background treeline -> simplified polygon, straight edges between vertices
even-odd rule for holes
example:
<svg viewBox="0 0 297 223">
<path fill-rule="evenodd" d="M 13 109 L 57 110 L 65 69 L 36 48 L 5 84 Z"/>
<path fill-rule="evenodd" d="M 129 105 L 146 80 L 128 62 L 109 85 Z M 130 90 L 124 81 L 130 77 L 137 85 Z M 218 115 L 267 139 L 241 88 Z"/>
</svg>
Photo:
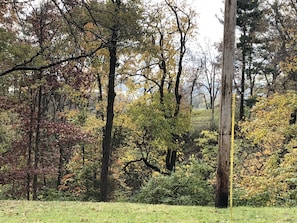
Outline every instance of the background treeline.
<svg viewBox="0 0 297 223">
<path fill-rule="evenodd" d="M 197 15 L 185 1 L 164 0 L 160 3 L 138 0 L 80 1 L 73 0 L 15 1 L 5 0 L 0 2 L 0 193 L 2 199 L 126 201 L 190 205 L 213 205 L 217 158 L 218 98 L 220 87 L 221 65 L 221 44 L 197 43 Z M 235 174 L 235 205 L 297 205 L 297 132 L 296 119 L 297 113 L 296 76 L 297 4 L 294 0 L 254 1 L 239 0 L 237 14 L 237 42 L 234 90 L 237 94 Z"/>
</svg>

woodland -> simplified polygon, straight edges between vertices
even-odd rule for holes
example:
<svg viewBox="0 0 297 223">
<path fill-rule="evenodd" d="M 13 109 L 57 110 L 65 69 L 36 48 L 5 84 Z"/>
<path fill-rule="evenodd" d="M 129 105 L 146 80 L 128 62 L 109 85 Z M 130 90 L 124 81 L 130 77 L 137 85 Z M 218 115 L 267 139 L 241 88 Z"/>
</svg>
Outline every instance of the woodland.
<svg viewBox="0 0 297 223">
<path fill-rule="evenodd" d="M 95 201 L 117 201 L 180 205 L 214 205 L 218 146 L 218 116 L 222 67 L 222 43 L 201 43 L 196 40 L 199 33 L 199 16 L 187 1 L 164 0 L 159 2 L 140 0 L 0 0 L 0 199 Z M 234 174 L 234 204 L 258 206 L 297 206 L 297 68 L 297 2 L 292 0 L 237 0 L 235 70 L 232 89 L 236 94 L 236 118 Z"/>
</svg>

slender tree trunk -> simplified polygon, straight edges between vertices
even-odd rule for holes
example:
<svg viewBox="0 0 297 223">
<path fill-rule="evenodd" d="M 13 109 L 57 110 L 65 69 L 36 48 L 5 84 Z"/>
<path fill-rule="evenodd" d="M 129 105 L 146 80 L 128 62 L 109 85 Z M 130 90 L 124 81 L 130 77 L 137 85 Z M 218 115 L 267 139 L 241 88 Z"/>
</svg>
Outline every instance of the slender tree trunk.
<svg viewBox="0 0 297 223">
<path fill-rule="evenodd" d="M 58 188 L 61 183 L 61 182 L 63 171 L 62 172 L 64 162 L 63 161 L 63 150 L 61 146 L 59 146 L 59 157 L 58 170 L 57 183 L 56 187 L 57 185 L 57 190 Z"/>
<path fill-rule="evenodd" d="M 101 78 L 99 74 L 97 74 L 97 81 L 99 93 L 98 97 L 97 102 L 100 103 L 103 101 L 103 92 L 102 87 Z M 97 118 L 101 118 L 102 121 L 104 121 L 104 112 L 101 110 L 97 110 L 96 114 Z"/>
<path fill-rule="evenodd" d="M 40 155 L 39 146 L 40 148 L 40 134 L 41 116 L 41 112 L 42 114 L 41 108 L 42 92 L 42 88 L 43 87 L 39 86 L 38 94 L 37 109 L 36 132 L 35 140 L 34 157 L 34 166 L 33 185 L 33 200 L 37 200 L 37 193 L 38 177 L 38 173 L 37 175 L 38 170 Z M 41 80 L 41 72 L 40 75 L 39 80 Z"/>
<path fill-rule="evenodd" d="M 163 46 L 163 41 L 164 37 L 162 32 L 160 30 L 160 35 L 159 46 L 161 50 L 161 60 L 159 66 L 159 67 L 162 71 L 162 76 L 159 88 L 160 100 L 161 108 L 165 114 L 164 96 L 164 89 L 165 81 L 167 74 L 167 70 L 165 58 Z"/>
<path fill-rule="evenodd" d="M 31 170 L 32 154 L 32 132 L 30 129 L 29 136 L 29 140 L 28 151 L 27 166 L 28 170 L 27 175 L 26 192 L 27 201 L 28 200 L 30 200 L 30 191 L 31 175 Z"/>
<path fill-rule="evenodd" d="M 208 110 L 209 108 L 209 104 L 207 100 L 206 95 L 203 93 L 198 94 L 201 95 L 203 98 L 205 106 L 205 109 Z"/>
<path fill-rule="evenodd" d="M 231 117 L 232 95 L 232 85 L 234 73 L 234 63 L 235 35 L 236 13 L 236 8 L 237 0 L 226 0 L 225 3 L 224 29 L 223 62 L 222 78 L 221 89 L 221 101 L 220 118 L 219 141 L 218 161 L 217 172 L 216 195 L 215 206 L 219 208 L 225 208 L 228 206 L 229 176 L 230 156 L 231 138 Z"/>
<path fill-rule="evenodd" d="M 86 155 L 85 150 L 85 146 L 83 143 L 82 148 L 82 165 L 85 166 L 85 157 Z"/>
<path fill-rule="evenodd" d="M 248 63 L 248 71 L 247 76 L 249 80 L 250 96 L 251 97 L 253 97 L 254 91 L 255 80 L 255 76 L 252 76 L 252 52 L 249 52 Z M 252 47 L 252 42 L 250 47 L 251 49 Z"/>
<path fill-rule="evenodd" d="M 29 139 L 28 149 L 27 166 L 28 170 L 27 175 L 27 182 L 26 186 L 27 200 L 30 200 L 30 188 L 31 180 L 32 162 L 32 151 L 33 129 L 33 125 L 32 127 L 34 120 L 34 112 L 35 106 L 33 102 L 33 94 L 31 90 L 32 103 L 31 105 L 30 118 L 30 122 Z"/>
<path fill-rule="evenodd" d="M 214 127 L 214 101 L 213 92 L 213 88 L 211 87 L 209 92 L 210 98 L 210 102 L 211 116 L 211 128 Z"/>
<path fill-rule="evenodd" d="M 240 87 L 241 85 L 240 96 L 240 113 L 239 117 L 241 121 L 244 117 L 244 102 L 245 86 L 245 78 L 246 62 L 246 48 L 244 45 L 242 55 L 242 64 L 241 79 L 241 83 Z M 245 33 L 244 35 L 246 35 Z"/>
<path fill-rule="evenodd" d="M 211 90 L 212 88 L 211 95 L 211 128 L 214 128 L 215 126 L 214 118 L 215 108 L 216 91 L 215 86 L 216 69 L 216 67 L 214 66 L 212 75 L 211 84 Z"/>
<path fill-rule="evenodd" d="M 194 106 L 193 103 L 193 97 L 195 86 L 197 81 L 197 77 L 196 76 L 192 82 L 190 94 L 190 103 L 191 109 L 190 107 L 190 112 L 192 112 Z"/>
<path fill-rule="evenodd" d="M 106 122 L 104 132 L 102 145 L 103 151 L 102 156 L 101 179 L 101 185 L 100 189 L 101 193 L 101 201 L 108 201 L 109 184 L 108 180 L 109 170 L 109 165 L 111 150 L 112 133 L 114 113 L 114 102 L 116 94 L 114 89 L 115 87 L 115 74 L 117 59 L 116 50 L 117 52 L 117 28 L 112 29 L 112 37 L 111 44 L 109 48 L 110 66 L 109 74 L 108 79 L 108 84 L 107 109 Z"/>
</svg>

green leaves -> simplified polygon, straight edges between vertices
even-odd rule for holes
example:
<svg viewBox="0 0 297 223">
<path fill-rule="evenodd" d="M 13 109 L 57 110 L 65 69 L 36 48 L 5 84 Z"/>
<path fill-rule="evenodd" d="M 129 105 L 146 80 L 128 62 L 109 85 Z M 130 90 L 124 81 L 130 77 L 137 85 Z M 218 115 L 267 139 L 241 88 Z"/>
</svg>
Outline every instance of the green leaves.
<svg viewBox="0 0 297 223">
<path fill-rule="evenodd" d="M 178 168 L 176 172 L 169 176 L 158 175 L 151 178 L 147 184 L 140 191 L 135 198 L 138 202 L 158 204 L 185 205 L 207 205 L 213 201 L 214 188 L 213 188 L 211 183 L 207 180 L 212 170 L 206 163 L 203 163 L 193 158 L 188 165 L 185 165 L 180 168 Z"/>
</svg>

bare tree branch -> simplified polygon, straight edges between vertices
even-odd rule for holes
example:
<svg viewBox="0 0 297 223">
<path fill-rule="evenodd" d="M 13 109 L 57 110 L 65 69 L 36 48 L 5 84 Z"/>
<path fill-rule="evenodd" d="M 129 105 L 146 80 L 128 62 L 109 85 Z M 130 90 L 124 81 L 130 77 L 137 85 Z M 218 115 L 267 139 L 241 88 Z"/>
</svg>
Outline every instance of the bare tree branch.
<svg viewBox="0 0 297 223">
<path fill-rule="evenodd" d="M 76 56 L 72 56 L 62 59 L 55 61 L 45 65 L 39 66 L 27 66 L 31 61 L 32 63 L 34 59 L 40 55 L 41 55 L 41 52 L 39 52 L 28 60 L 22 63 L 18 64 L 7 70 L 2 72 L 0 72 L 0 76 L 3 76 L 16 71 L 32 71 L 36 70 L 40 71 L 43 70 L 62 64 L 66 62 L 78 60 L 84 58 L 90 57 L 91 56 L 99 50 L 104 48 L 106 47 L 105 44 L 101 44 L 100 46 L 88 53 L 82 54 Z"/>
</svg>

